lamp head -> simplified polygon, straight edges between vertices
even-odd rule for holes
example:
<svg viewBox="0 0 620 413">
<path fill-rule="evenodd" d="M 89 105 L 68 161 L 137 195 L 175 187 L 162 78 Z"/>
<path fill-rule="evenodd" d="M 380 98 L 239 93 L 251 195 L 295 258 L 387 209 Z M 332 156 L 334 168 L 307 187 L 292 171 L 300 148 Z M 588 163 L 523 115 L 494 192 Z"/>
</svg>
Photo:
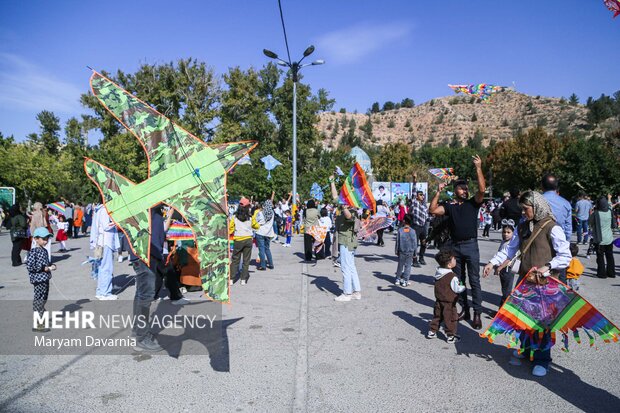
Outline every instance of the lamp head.
<svg viewBox="0 0 620 413">
<path fill-rule="evenodd" d="M 306 57 L 310 55 L 314 52 L 315 48 L 313 45 L 311 45 L 303 52 L 303 56 Z"/>
<path fill-rule="evenodd" d="M 321 65 L 325 63 L 325 61 L 321 59 L 317 60 L 316 60 L 311 63 L 311 65 Z"/>
<path fill-rule="evenodd" d="M 270 58 L 274 59 L 278 59 L 278 55 L 275 53 L 267 49 L 263 49 L 263 51 L 264 55 Z"/>
</svg>

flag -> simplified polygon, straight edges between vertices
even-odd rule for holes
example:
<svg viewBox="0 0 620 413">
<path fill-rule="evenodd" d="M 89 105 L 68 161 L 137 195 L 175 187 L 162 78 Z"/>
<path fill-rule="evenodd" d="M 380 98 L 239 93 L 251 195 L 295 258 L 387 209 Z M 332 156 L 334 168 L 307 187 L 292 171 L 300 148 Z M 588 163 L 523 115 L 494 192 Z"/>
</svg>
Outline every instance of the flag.
<svg viewBox="0 0 620 413">
<path fill-rule="evenodd" d="M 361 208 L 373 211 L 373 213 L 376 209 L 376 203 L 373 195 L 363 170 L 357 161 L 346 178 L 339 195 L 339 203 L 342 205 L 348 205 L 357 208 Z"/>
<path fill-rule="evenodd" d="M 174 221 L 170 226 L 166 234 L 167 240 L 176 241 L 190 240 L 194 240 L 193 232 L 190 226 L 181 222 Z"/>
</svg>

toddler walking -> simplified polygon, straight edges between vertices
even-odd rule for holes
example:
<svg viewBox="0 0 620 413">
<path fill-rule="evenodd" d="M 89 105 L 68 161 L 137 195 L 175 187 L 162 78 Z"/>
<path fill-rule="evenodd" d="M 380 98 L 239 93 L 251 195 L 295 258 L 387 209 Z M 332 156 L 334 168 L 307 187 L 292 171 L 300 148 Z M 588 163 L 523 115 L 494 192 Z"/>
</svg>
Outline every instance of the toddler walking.
<svg viewBox="0 0 620 413">
<path fill-rule="evenodd" d="M 465 286 L 460 284 L 458 276 L 452 270 L 456 265 L 456 261 L 454 252 L 450 250 L 442 250 L 435 255 L 436 260 L 439 265 L 435 274 L 435 283 L 434 287 L 435 301 L 433 317 L 429 324 L 429 330 L 426 337 L 430 339 L 436 338 L 441 322 L 444 322 L 447 339 L 447 343 L 456 343 L 461 339 L 457 336 L 458 316 L 456 306 L 459 296 L 465 290 Z"/>
<path fill-rule="evenodd" d="M 409 284 L 410 273 L 413 260 L 417 247 L 417 239 L 415 231 L 411 226 L 412 220 L 411 215 L 405 215 L 403 218 L 403 226 L 398 229 L 395 247 L 395 252 L 398 258 L 398 264 L 396 274 L 395 285 L 399 284 L 403 287 L 407 287 Z"/>
<path fill-rule="evenodd" d="M 49 288 L 49 280 L 52 278 L 51 271 L 56 269 L 56 266 L 50 263 L 48 252 L 45 248 L 52 234 L 44 227 L 35 228 L 33 235 L 33 240 L 36 246 L 29 251 L 26 262 L 28 272 L 30 281 L 34 288 L 33 307 L 33 311 L 38 312 L 41 317 L 45 310 L 45 305 L 48 298 Z M 47 332 L 50 330 L 43 324 L 39 324 L 31 330 L 38 332 Z"/>
<path fill-rule="evenodd" d="M 567 277 L 567 284 L 572 290 L 579 291 L 579 277 L 583 274 L 584 270 L 584 266 L 577 257 L 579 250 L 577 243 L 570 243 L 570 250 L 572 258 L 566 271 Z"/>
</svg>

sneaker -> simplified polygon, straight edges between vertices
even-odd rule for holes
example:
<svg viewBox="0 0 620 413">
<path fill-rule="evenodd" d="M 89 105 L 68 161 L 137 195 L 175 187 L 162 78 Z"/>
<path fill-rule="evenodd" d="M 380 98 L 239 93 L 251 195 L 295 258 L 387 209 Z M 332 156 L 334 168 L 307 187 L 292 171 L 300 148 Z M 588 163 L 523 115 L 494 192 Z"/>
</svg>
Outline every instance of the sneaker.
<svg viewBox="0 0 620 413">
<path fill-rule="evenodd" d="M 173 305 L 184 305 L 189 303 L 190 301 L 187 299 L 183 297 L 177 300 L 172 300 L 169 302 Z"/>
<path fill-rule="evenodd" d="M 333 264 L 334 267 L 341 267 L 340 263 L 338 261 L 334 261 Z"/>
<path fill-rule="evenodd" d="M 262 267 L 258 267 L 257 270 L 260 271 L 266 271 L 266 268 Z"/>
<path fill-rule="evenodd" d="M 99 300 L 105 301 L 110 300 L 117 300 L 118 298 L 118 296 L 113 294 L 108 294 L 110 295 L 99 295 L 95 297 Z"/>
<path fill-rule="evenodd" d="M 437 336 L 436 332 L 430 331 L 428 331 L 426 335 L 426 338 L 429 339 L 433 339 L 437 337 Z"/>
<path fill-rule="evenodd" d="M 420 263 L 416 260 L 417 261 L 413 262 L 412 266 L 417 268 L 421 268 L 421 267 Z"/>
<path fill-rule="evenodd" d="M 136 351 L 141 352 L 145 351 L 146 352 L 158 352 L 164 349 L 160 346 L 155 337 L 151 333 L 147 333 L 147 334 L 142 340 L 136 341 L 136 345 L 132 348 Z"/>
<path fill-rule="evenodd" d="M 394 281 L 395 286 L 396 285 L 398 285 L 402 282 L 401 281 L 400 277 L 397 276 Z"/>
<path fill-rule="evenodd" d="M 267 268 L 271 270 L 273 270 L 275 267 L 272 265 L 267 265 Z"/>
<path fill-rule="evenodd" d="M 517 358 L 511 357 L 509 361 L 509 364 L 513 366 L 521 366 L 522 364 L 522 360 Z"/>
<path fill-rule="evenodd" d="M 422 258 L 420 259 L 419 260 L 419 264 L 424 265 L 426 265 L 426 263 L 424 259 Z"/>
<path fill-rule="evenodd" d="M 361 300 L 362 296 L 361 297 L 361 292 L 357 291 L 358 292 L 353 292 L 351 296 L 351 299 Z"/>
<path fill-rule="evenodd" d="M 547 373 L 547 369 L 544 367 L 540 365 L 536 365 L 533 367 L 532 374 L 532 375 L 538 377 L 542 377 L 546 375 Z"/>
<path fill-rule="evenodd" d="M 343 294 L 340 295 L 334 298 L 335 301 L 342 302 L 346 302 L 351 301 L 352 298 L 351 295 L 348 295 L 343 293 Z"/>
<path fill-rule="evenodd" d="M 403 279 L 402 281 L 401 279 L 400 285 L 403 287 L 408 287 L 409 285 L 409 281 L 407 281 Z"/>
<path fill-rule="evenodd" d="M 121 263 L 123 262 L 123 257 L 121 256 L 118 257 L 118 262 Z"/>
<path fill-rule="evenodd" d="M 245 285 L 248 283 L 244 280 L 241 280 L 241 285 Z"/>
<path fill-rule="evenodd" d="M 458 336 L 448 336 L 446 342 L 450 344 L 458 343 L 460 341 L 460 337 Z"/>
</svg>

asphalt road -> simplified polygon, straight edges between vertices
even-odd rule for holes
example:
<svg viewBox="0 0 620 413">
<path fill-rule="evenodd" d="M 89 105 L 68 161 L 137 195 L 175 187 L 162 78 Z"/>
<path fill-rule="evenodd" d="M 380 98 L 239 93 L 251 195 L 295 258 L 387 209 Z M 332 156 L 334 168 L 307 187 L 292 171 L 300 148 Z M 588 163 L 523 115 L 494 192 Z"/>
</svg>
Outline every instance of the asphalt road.
<svg viewBox="0 0 620 413">
<path fill-rule="evenodd" d="M 341 272 L 326 260 L 312 266 L 301 263 L 302 237 L 295 237 L 291 249 L 273 244 L 275 270 L 259 272 L 252 265 L 249 284 L 232 286 L 232 304 L 223 306 L 222 351 L 209 355 L 180 356 L 131 354 L 112 356 L 79 355 L 69 356 L 0 355 L 0 411 L 32 412 L 181 411 L 285 412 L 290 411 L 333 412 L 369 411 L 401 412 L 460 411 L 468 412 L 611 411 L 620 411 L 619 368 L 620 344 L 597 342 L 596 349 L 571 342 L 570 353 L 564 353 L 556 346 L 552 351 L 553 361 L 548 375 L 542 379 L 531 376 L 529 362 L 517 368 L 508 364 L 510 353 L 502 339 L 491 345 L 466 323 L 459 324 L 460 343 L 449 345 L 443 337 L 430 341 L 424 338 L 432 312 L 434 260 L 429 249 L 426 267 L 414 272 L 409 288 L 395 287 L 392 282 L 396 266 L 393 235 L 386 234 L 386 247 L 361 245 L 355 261 L 361 278 L 363 299 L 343 304 L 332 301 L 341 288 Z M 58 267 L 49 299 L 94 300 L 95 285 L 86 266 L 79 266 L 87 254 L 87 239 L 69 240 L 70 254 L 53 254 Z M 580 257 L 587 267 L 580 292 L 613 321 L 620 322 L 618 299 L 620 280 L 592 278 L 595 259 Z M 10 267 L 10 242 L 7 232 L 0 233 L 0 300 L 31 300 L 32 294 L 25 267 Z M 120 294 L 122 300 L 133 300 L 132 268 L 125 263 L 115 263 L 115 286 L 127 286 Z M 500 292 L 498 278 L 482 280 L 485 312 L 496 310 Z M 499 246 L 499 233 L 493 232 L 490 240 L 480 240 L 481 258 L 485 263 Z M 11 331 L 0 332 L 0 347 Z M 490 324 L 491 316 L 484 314 L 483 328 Z M 190 293 L 191 300 L 200 300 L 199 293 Z"/>
</svg>

